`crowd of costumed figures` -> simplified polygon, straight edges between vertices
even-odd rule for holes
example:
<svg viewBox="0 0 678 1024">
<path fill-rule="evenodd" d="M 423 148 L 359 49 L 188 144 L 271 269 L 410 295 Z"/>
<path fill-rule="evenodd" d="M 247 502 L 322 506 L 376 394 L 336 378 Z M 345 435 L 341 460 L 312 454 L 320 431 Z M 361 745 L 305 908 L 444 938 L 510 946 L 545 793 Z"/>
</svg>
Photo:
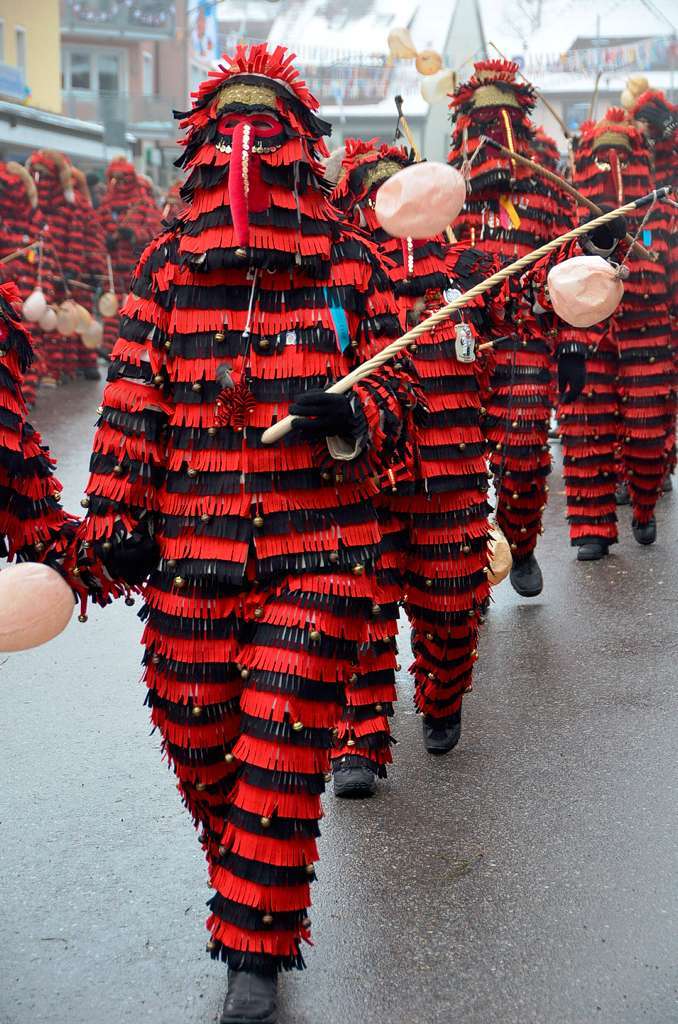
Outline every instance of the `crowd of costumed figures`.
<svg viewBox="0 0 678 1024">
<path fill-rule="evenodd" d="M 507 576 L 518 595 L 533 599 L 545 584 L 536 553 L 549 493 L 551 415 L 555 408 L 562 441 L 570 540 L 582 562 L 603 559 L 617 539 L 617 505 L 628 502 L 635 542 L 650 546 L 657 536 L 655 512 L 675 464 L 676 204 L 671 187 L 676 168 L 677 112 L 663 95 L 636 81 L 623 105 L 582 126 L 561 177 L 556 146 L 531 120 L 536 94 L 511 61 L 484 60 L 450 97 L 451 141 L 448 163 L 420 162 L 400 107 L 396 142 L 350 139 L 332 153 L 323 140 L 332 131 L 284 48 L 240 47 L 200 86 L 183 118 L 185 184 L 167 197 L 165 225 L 156 236 L 159 214 L 142 180 L 122 161 L 110 166 L 105 196 L 94 216 L 81 177 L 58 154 L 35 153 L 25 168 L 2 168 L 6 247 L 28 250 L 7 269 L 17 283 L 0 287 L 0 532 L 13 565 L 0 574 L 0 650 L 19 650 L 47 640 L 66 626 L 76 597 L 84 623 L 88 605 L 142 594 L 145 698 L 206 858 L 211 889 L 208 952 L 231 967 L 222 1022 L 275 1021 L 278 971 L 302 967 L 323 790 L 332 780 L 336 796 L 370 797 L 392 763 L 399 611 L 412 627 L 414 697 L 427 753 L 446 755 L 460 742 L 463 699 L 470 692 L 492 590 Z M 62 509 L 53 461 L 27 417 L 28 370 L 53 377 L 76 373 L 101 346 L 113 351 L 96 430 L 82 521 Z M 104 319 L 92 327 L 93 301 Z"/>
<path fill-rule="evenodd" d="M 23 165 L 10 161 L 0 163 L 0 282 L 14 281 L 23 303 L 23 317 L 31 326 L 34 357 L 25 379 L 25 396 L 30 406 L 38 386 L 53 386 L 78 376 L 98 379 L 100 357 L 107 358 L 118 335 L 119 315 L 135 265 L 144 249 L 162 226 L 163 213 L 169 213 L 176 203 L 176 189 L 171 189 L 162 209 L 153 184 L 122 157 L 114 159 L 106 169 L 105 182 L 94 183 L 62 153 L 51 150 L 37 150 Z"/>
</svg>

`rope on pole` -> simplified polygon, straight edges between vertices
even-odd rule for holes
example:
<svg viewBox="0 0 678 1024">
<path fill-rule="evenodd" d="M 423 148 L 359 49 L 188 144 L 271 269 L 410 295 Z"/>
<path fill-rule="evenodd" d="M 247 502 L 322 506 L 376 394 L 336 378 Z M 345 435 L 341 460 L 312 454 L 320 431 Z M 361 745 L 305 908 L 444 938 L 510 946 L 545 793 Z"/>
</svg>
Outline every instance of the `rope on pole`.
<svg viewBox="0 0 678 1024">
<path fill-rule="evenodd" d="M 475 298 L 559 248 L 565 243 L 588 233 L 594 228 L 660 199 L 665 199 L 671 192 L 671 188 L 667 186 L 651 192 L 637 200 L 617 208 L 548 242 L 498 271 L 434 313 L 388 345 L 378 353 L 355 368 L 347 375 L 326 389 L 330 394 L 344 394 L 360 381 L 378 369 L 425 333 L 429 332 L 448 318 L 455 311 L 465 306 Z M 288 416 L 266 430 L 262 436 L 263 444 L 274 444 L 290 432 L 294 423 L 294 417 Z"/>
</svg>

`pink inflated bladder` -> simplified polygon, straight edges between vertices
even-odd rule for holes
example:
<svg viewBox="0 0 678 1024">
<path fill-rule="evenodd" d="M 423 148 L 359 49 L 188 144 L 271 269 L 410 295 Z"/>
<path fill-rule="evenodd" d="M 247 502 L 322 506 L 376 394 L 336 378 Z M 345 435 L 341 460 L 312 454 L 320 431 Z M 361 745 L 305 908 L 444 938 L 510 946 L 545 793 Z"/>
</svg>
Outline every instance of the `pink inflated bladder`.
<svg viewBox="0 0 678 1024">
<path fill-rule="evenodd" d="M 434 162 L 422 162 L 405 167 L 386 180 L 377 192 L 375 203 L 375 213 L 380 224 L 391 236 L 403 238 L 424 239 L 440 233 L 456 219 L 464 204 L 466 197 L 466 187 L 464 179 L 459 171 L 445 164 Z"/>
<path fill-rule="evenodd" d="M 63 577 L 55 570 L 43 563 L 26 563 L 13 564 L 0 572 L 0 652 L 16 652 L 30 649 L 46 643 L 60 634 L 68 625 L 75 607 L 73 593 Z"/>
<path fill-rule="evenodd" d="M 609 263 L 599 255 L 580 255 L 564 261 L 550 269 L 547 280 L 550 302 L 557 315 L 568 324 L 577 328 L 586 328 L 603 321 L 613 314 L 621 302 L 624 292 L 623 283 L 619 276 L 619 268 Z"/>
</svg>

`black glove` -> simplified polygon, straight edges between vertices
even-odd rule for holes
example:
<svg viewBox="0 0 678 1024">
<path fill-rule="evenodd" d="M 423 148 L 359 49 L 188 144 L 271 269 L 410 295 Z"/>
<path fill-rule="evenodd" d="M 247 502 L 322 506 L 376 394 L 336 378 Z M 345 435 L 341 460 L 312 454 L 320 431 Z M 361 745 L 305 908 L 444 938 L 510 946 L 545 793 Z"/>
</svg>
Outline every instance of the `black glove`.
<svg viewBox="0 0 678 1024">
<path fill-rule="evenodd" d="M 290 408 L 290 414 L 295 417 L 294 429 L 308 440 L 315 440 L 325 437 L 338 436 L 349 439 L 356 439 L 359 431 L 360 420 L 354 411 L 349 394 L 331 394 L 321 390 L 312 390 L 298 396 L 294 399 Z"/>
<path fill-rule="evenodd" d="M 560 400 L 565 404 L 572 402 L 577 399 L 583 390 L 586 380 L 586 370 L 585 355 L 581 353 L 570 352 L 560 356 L 558 360 L 558 380 Z"/>
<path fill-rule="evenodd" d="M 619 242 L 625 238 L 627 231 L 627 223 L 625 217 L 620 215 L 612 220 L 595 228 L 583 238 L 583 247 L 587 248 L 586 241 L 590 243 L 588 248 L 592 247 L 604 254 L 611 254 Z M 587 220 L 594 220 L 598 214 L 592 214 Z M 604 213 L 608 211 L 603 208 Z"/>
<path fill-rule="evenodd" d="M 645 122 L 651 130 L 652 136 L 658 140 L 671 138 L 678 125 L 678 112 L 673 111 L 656 98 L 641 106 L 635 113 L 636 120 Z"/>
<path fill-rule="evenodd" d="M 137 586 L 144 582 L 159 563 L 160 555 L 157 543 L 144 526 L 140 525 L 130 536 L 112 538 L 112 547 L 106 551 L 102 544 L 95 545 L 95 550 L 109 573 L 114 579 L 121 580 L 131 586 Z"/>
</svg>

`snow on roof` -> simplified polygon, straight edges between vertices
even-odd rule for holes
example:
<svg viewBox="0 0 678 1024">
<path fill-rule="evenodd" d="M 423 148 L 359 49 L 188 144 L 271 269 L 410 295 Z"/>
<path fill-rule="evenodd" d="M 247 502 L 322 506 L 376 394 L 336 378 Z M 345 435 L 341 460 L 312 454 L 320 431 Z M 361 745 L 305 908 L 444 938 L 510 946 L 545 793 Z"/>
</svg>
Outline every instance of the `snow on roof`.
<svg viewBox="0 0 678 1024">
<path fill-rule="evenodd" d="M 592 37 L 625 36 L 635 39 L 670 34 L 671 24 L 677 22 L 673 0 L 653 0 L 650 8 L 640 0 L 555 0 L 543 6 L 543 26 L 530 34 L 528 30 L 529 44 L 526 49 L 521 42 L 521 28 L 524 24 L 513 0 L 480 0 L 487 37 L 498 45 L 510 56 L 529 54 L 557 54 L 569 50 L 577 37 L 587 36 Z M 652 7 L 662 13 L 654 14 Z"/>
</svg>

